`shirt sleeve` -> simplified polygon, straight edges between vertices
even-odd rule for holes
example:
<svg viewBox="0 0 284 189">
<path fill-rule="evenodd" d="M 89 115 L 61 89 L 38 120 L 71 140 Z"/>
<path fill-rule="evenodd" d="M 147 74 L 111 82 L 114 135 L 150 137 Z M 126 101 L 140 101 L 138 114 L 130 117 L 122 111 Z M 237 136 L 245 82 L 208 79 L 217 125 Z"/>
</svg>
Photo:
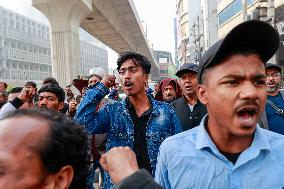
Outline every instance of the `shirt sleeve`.
<svg viewBox="0 0 284 189">
<path fill-rule="evenodd" d="M 109 113 L 109 109 L 110 109 L 109 105 L 108 105 L 100 111 L 96 111 L 97 106 L 100 102 L 109 92 L 108 88 L 98 81 L 93 87 L 87 90 L 76 112 L 75 119 L 78 122 L 83 125 L 90 134 L 98 134 L 107 133 L 109 126 L 109 117 L 110 119 Z"/>
<path fill-rule="evenodd" d="M 168 176 L 167 159 L 166 154 L 167 154 L 165 146 L 165 142 L 168 140 L 166 139 L 162 144 L 160 147 L 159 154 L 158 154 L 156 170 L 155 175 L 155 181 L 159 184 L 165 189 L 171 189 L 171 187 L 170 183 L 168 179 L 169 178 Z"/>
<path fill-rule="evenodd" d="M 10 102 L 6 102 L 8 103 L 4 104 L 0 110 L 0 119 L 4 118 L 9 112 L 17 110 L 17 108 L 13 106 L 14 105 Z"/>
</svg>

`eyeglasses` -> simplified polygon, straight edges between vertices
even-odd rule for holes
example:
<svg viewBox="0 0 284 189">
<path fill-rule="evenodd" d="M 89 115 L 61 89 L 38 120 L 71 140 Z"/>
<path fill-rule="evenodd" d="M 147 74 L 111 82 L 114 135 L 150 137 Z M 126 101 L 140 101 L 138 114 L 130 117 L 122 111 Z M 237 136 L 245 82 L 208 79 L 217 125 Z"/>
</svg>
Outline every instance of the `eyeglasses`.
<svg viewBox="0 0 284 189">
<path fill-rule="evenodd" d="M 266 74 L 267 79 L 269 77 L 276 78 L 280 76 L 280 73 L 274 73 L 270 74 Z"/>
</svg>

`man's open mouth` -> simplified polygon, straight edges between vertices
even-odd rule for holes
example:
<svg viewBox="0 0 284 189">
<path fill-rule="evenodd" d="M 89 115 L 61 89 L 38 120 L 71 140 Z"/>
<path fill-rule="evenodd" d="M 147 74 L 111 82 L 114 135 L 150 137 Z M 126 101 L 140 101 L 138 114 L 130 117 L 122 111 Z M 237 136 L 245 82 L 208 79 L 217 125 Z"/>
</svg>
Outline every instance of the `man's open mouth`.
<svg viewBox="0 0 284 189">
<path fill-rule="evenodd" d="M 42 110 L 47 110 L 49 108 L 45 105 L 41 105 L 40 108 Z"/>
<path fill-rule="evenodd" d="M 132 87 L 133 85 L 133 83 L 129 81 L 127 81 L 124 83 L 124 87 L 127 88 L 127 89 Z"/>
<path fill-rule="evenodd" d="M 238 110 L 237 113 L 239 117 L 246 121 L 250 121 L 252 117 L 253 118 L 256 115 L 258 111 L 258 107 L 254 106 L 247 106 L 249 107 L 244 107 Z"/>
</svg>

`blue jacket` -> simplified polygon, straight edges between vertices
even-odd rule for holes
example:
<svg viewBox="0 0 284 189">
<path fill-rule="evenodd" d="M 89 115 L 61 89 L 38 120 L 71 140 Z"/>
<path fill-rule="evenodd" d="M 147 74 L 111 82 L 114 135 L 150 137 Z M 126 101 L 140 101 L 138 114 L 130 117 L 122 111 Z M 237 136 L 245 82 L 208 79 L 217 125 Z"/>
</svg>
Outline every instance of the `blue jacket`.
<svg viewBox="0 0 284 189">
<path fill-rule="evenodd" d="M 127 108 L 125 99 L 121 101 L 106 105 L 105 108 L 95 113 L 96 105 L 108 94 L 109 90 L 102 83 L 98 82 L 92 89 L 87 90 L 85 95 L 76 112 L 75 118 L 80 124 L 84 125 L 87 131 L 91 134 L 107 133 L 107 137 L 106 150 L 119 146 L 128 146 L 133 149 L 134 137 L 134 126 L 130 115 Z M 152 111 L 148 123 L 146 132 L 148 151 L 150 161 L 153 172 L 151 173 L 154 175 L 156 167 L 158 153 L 160 145 L 164 140 L 166 138 L 181 132 L 182 130 L 180 123 L 173 108 L 165 103 L 156 101 L 150 97 L 149 97 L 152 107 Z M 112 188 L 112 184 L 108 175 L 106 173 L 104 180 L 104 188 Z"/>
</svg>

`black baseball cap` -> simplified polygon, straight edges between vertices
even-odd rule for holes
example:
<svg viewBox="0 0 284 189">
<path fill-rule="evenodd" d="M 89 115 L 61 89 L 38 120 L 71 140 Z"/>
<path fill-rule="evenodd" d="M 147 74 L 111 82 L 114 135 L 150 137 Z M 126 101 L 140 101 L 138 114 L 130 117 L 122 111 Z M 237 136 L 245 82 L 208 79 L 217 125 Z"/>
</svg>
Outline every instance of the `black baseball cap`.
<svg viewBox="0 0 284 189">
<path fill-rule="evenodd" d="M 184 73 L 191 71 L 197 73 L 198 71 L 198 65 L 193 63 L 185 63 L 185 65 L 184 63 L 176 73 L 175 75 L 179 77 Z"/>
<path fill-rule="evenodd" d="M 237 52 L 243 50 L 255 50 L 265 64 L 274 54 L 277 50 L 279 46 L 280 41 L 279 40 L 279 35 L 275 29 L 269 24 L 262 21 L 256 20 L 251 20 L 242 23 L 238 25 L 229 32 L 225 38 L 218 41 L 209 48 L 202 57 L 199 65 L 198 72 L 198 82 L 201 83 L 201 78 L 204 70 L 208 68 L 216 65 L 220 63 L 220 61 L 233 52 Z"/>
<path fill-rule="evenodd" d="M 271 68 L 275 69 L 281 73 L 281 69 L 282 69 L 279 65 L 271 63 L 266 63 L 265 67 L 266 69 Z"/>
</svg>

